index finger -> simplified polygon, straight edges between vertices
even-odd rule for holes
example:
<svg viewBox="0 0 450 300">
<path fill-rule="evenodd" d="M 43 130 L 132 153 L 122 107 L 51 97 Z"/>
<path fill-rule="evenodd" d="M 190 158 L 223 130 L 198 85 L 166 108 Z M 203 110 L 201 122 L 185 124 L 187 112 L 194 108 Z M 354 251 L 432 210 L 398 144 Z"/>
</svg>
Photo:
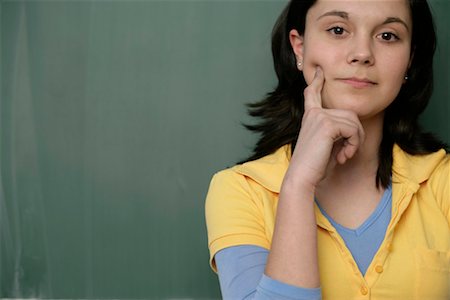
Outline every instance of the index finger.
<svg viewBox="0 0 450 300">
<path fill-rule="evenodd" d="M 304 91 L 304 99 L 305 111 L 306 111 L 313 108 L 323 108 L 322 105 L 321 91 L 322 91 L 324 81 L 324 77 L 322 69 L 318 66 L 317 66 L 315 74 L 313 79 L 311 83 Z"/>
</svg>

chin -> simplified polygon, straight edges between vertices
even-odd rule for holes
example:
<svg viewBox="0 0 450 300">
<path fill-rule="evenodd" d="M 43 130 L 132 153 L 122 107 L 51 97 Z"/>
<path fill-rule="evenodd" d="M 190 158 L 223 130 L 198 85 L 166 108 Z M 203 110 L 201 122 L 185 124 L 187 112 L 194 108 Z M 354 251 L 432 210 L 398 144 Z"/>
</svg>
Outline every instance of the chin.
<svg viewBox="0 0 450 300">
<path fill-rule="evenodd" d="M 360 120 L 364 120 L 369 119 L 381 113 L 379 111 L 367 104 L 367 102 L 361 100 L 347 101 L 329 101 L 331 102 L 323 101 L 323 107 L 329 109 L 348 110 L 354 112 L 358 116 Z"/>
<path fill-rule="evenodd" d="M 333 109 L 350 110 L 356 112 L 354 113 L 358 113 L 364 110 L 365 105 L 363 105 L 361 101 L 356 100 L 348 101 L 348 97 L 346 100 L 342 99 L 343 100 L 337 99 L 333 99 L 333 101 L 323 101 L 323 106 L 324 108 Z"/>
</svg>

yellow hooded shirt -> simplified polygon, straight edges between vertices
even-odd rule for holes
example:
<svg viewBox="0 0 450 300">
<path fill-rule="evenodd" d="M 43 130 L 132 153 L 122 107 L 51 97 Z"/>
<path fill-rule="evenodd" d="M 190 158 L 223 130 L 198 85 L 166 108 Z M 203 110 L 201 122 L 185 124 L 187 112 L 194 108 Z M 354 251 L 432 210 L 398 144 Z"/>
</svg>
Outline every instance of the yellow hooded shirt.
<svg viewBox="0 0 450 300">
<path fill-rule="evenodd" d="M 320 277 L 323 299 L 344 300 L 361 299 L 384 300 L 396 299 L 401 300 L 450 300 L 450 156 L 443 150 L 427 155 L 409 155 L 395 145 L 393 151 L 394 158 L 392 180 L 392 218 L 388 226 L 384 240 L 364 276 L 360 272 L 350 252 L 336 230 L 316 206 L 315 208 L 318 234 L 318 248 Z M 240 245 L 254 245 L 270 249 L 274 227 L 278 198 L 282 181 L 289 164 L 290 154 L 290 146 L 284 146 L 271 155 L 218 172 L 212 179 L 206 200 L 206 217 L 211 268 L 216 271 L 214 256 L 220 249 Z"/>
</svg>

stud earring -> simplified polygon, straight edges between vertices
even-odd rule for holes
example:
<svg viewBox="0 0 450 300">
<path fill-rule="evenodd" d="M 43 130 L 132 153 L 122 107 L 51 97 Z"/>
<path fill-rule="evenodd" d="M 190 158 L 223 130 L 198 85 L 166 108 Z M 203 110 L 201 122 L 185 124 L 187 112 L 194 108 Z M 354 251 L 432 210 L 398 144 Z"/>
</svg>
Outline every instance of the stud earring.
<svg viewBox="0 0 450 300">
<path fill-rule="evenodd" d="M 303 62 L 299 61 L 298 60 L 297 65 L 299 68 L 302 67 L 302 63 Z"/>
<path fill-rule="evenodd" d="M 407 76 L 408 75 L 404 76 L 404 80 L 406 81 L 410 78 Z"/>
</svg>

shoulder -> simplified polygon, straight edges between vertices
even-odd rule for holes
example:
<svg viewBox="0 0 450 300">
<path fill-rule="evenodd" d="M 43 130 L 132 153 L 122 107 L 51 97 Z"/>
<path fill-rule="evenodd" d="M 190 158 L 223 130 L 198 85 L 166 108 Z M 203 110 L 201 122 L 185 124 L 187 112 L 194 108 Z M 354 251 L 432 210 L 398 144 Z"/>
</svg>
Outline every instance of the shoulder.
<svg viewBox="0 0 450 300">
<path fill-rule="evenodd" d="M 436 166 L 431 175 L 429 180 L 429 184 L 438 202 L 445 211 L 450 215 L 450 155 L 446 154 L 439 162 Z"/>
<path fill-rule="evenodd" d="M 264 215 L 264 211 L 263 207 L 268 206 L 273 207 L 273 201 L 277 198 L 283 178 L 288 166 L 289 161 L 287 145 L 273 153 L 260 159 L 241 164 L 218 172 L 212 177 L 206 198 L 205 206 L 207 221 L 215 222 L 224 218 L 228 214 L 230 219 L 234 219 L 238 216 L 243 219 L 249 216 Z"/>
<path fill-rule="evenodd" d="M 221 198 L 240 195 L 248 195 L 251 190 L 260 189 L 264 189 L 275 193 L 279 193 L 280 187 L 289 163 L 290 155 L 290 147 L 286 145 L 280 148 L 273 153 L 259 159 L 236 165 L 230 168 L 222 170 L 214 174 L 211 180 L 208 193 L 207 200 Z"/>
<path fill-rule="evenodd" d="M 408 182 L 418 186 L 418 189 L 422 196 L 422 199 L 428 201 L 436 203 L 439 208 L 450 223 L 450 156 L 443 149 L 436 152 L 424 155 L 412 155 L 400 151 L 394 152 L 394 172 L 393 176 L 400 178 L 404 182 Z"/>
<path fill-rule="evenodd" d="M 409 154 L 401 149 L 399 146 L 395 145 L 393 151 L 393 176 L 398 178 L 401 181 L 408 181 L 417 184 L 421 184 L 436 177 L 440 177 L 443 172 L 448 172 L 450 165 L 449 155 L 445 151 L 444 149 L 428 154 L 422 155 L 415 155 Z"/>
<path fill-rule="evenodd" d="M 247 190 L 248 186 L 247 180 L 245 175 L 241 174 L 238 170 L 240 165 L 236 165 L 236 166 L 222 170 L 218 172 L 213 175 L 209 186 L 208 195 L 212 193 L 212 192 L 217 193 L 225 193 L 231 190 L 239 190 L 243 191 Z"/>
<path fill-rule="evenodd" d="M 270 244 L 268 234 L 273 230 L 276 202 L 283 177 L 288 165 L 289 157 L 285 146 L 271 154 L 260 159 L 242 164 L 220 171 L 213 175 L 206 198 L 205 213 L 211 266 L 215 269 L 214 256 L 219 250 L 232 246 L 241 245 L 254 245 L 269 249 Z"/>
</svg>

